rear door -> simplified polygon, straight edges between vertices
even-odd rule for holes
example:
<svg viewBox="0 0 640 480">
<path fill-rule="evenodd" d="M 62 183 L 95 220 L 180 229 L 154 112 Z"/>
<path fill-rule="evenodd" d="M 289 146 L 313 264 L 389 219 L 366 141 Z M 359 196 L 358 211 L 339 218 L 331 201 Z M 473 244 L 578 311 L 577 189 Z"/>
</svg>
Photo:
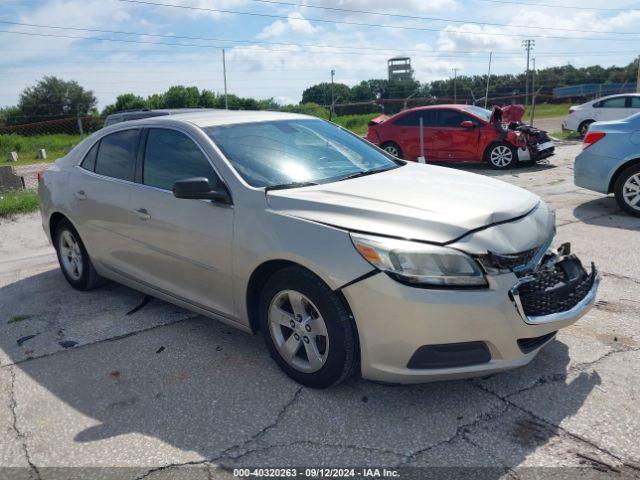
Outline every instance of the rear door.
<svg viewBox="0 0 640 480">
<path fill-rule="evenodd" d="M 414 160 L 421 156 L 420 145 L 420 119 L 423 118 L 424 134 L 425 157 L 429 159 L 430 153 L 429 146 L 431 142 L 429 137 L 431 134 L 429 128 L 431 124 L 432 110 L 416 110 L 408 112 L 394 121 L 398 134 L 397 133 L 398 142 L 403 152 L 405 160 Z"/>
<path fill-rule="evenodd" d="M 594 108 L 595 116 L 597 121 L 605 121 L 622 119 L 628 116 L 627 101 L 627 96 L 618 96 L 595 103 L 593 107 Z"/>
<path fill-rule="evenodd" d="M 434 111 L 437 112 L 433 136 L 433 140 L 434 160 L 449 161 L 468 161 L 478 159 L 479 132 L 480 122 L 473 117 L 457 109 L 442 108 Z M 472 121 L 475 127 L 473 128 L 462 128 L 461 123 L 468 120 Z"/>
<path fill-rule="evenodd" d="M 128 271 L 128 216 L 130 196 L 134 178 L 135 161 L 140 135 L 140 129 L 127 129 L 106 135 L 92 146 L 81 163 L 73 172 L 69 179 L 69 186 L 73 195 L 72 206 L 73 220 L 93 260 L 112 268 Z"/>
<path fill-rule="evenodd" d="M 147 132 L 131 197 L 130 222 L 133 245 L 129 261 L 138 279 L 166 293 L 218 314 L 233 316 L 232 281 L 231 270 L 232 260 L 233 206 L 217 204 L 211 201 L 178 199 L 173 196 L 172 188 L 175 181 L 195 177 L 207 177 L 214 187 L 222 185 L 222 181 L 204 152 L 186 132 L 168 128 L 150 128 Z"/>
</svg>

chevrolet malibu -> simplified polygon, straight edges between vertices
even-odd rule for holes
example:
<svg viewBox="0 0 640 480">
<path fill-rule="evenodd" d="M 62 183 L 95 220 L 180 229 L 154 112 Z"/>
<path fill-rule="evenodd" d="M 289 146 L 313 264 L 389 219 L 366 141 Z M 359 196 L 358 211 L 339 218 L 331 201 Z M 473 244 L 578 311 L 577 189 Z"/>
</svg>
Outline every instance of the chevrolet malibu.
<svg viewBox="0 0 640 480">
<path fill-rule="evenodd" d="M 107 127 L 90 136 L 43 174 L 39 188 L 43 227 L 57 251 L 62 272 L 73 288 L 89 291 L 109 279 L 250 332 L 260 332 L 273 359 L 286 374 L 302 384 L 318 388 L 331 386 L 356 373 L 379 382 L 408 383 L 482 375 L 527 364 L 558 330 L 573 323 L 593 305 L 599 280 L 594 265 L 584 267 L 566 243 L 553 251 L 555 216 L 548 206 L 532 193 L 497 180 L 448 168 L 406 162 L 393 157 L 340 127 L 311 117 L 286 113 L 206 111 L 135 120 Z"/>
</svg>

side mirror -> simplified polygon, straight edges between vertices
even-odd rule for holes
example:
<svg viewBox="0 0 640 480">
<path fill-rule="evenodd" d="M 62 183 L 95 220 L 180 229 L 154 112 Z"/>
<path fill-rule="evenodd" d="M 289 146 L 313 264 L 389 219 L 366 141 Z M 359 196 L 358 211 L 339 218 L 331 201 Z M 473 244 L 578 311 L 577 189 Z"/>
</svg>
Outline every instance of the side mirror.
<svg viewBox="0 0 640 480">
<path fill-rule="evenodd" d="M 471 129 L 475 127 L 475 125 L 472 121 L 468 120 L 464 120 L 466 121 L 462 121 L 460 125 L 461 127 L 467 129 Z"/>
<path fill-rule="evenodd" d="M 200 199 L 211 200 L 220 203 L 231 204 L 231 199 L 229 194 L 225 188 L 215 189 L 212 188 L 209 181 L 206 177 L 194 177 L 176 181 L 173 186 L 173 193 L 176 198 L 187 199 Z"/>
</svg>

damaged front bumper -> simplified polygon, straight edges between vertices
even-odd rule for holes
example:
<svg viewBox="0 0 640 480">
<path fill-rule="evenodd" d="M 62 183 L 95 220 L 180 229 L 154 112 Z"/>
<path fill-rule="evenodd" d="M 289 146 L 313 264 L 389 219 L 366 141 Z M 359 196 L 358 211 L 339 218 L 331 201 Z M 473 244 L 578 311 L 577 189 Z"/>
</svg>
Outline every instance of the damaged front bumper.
<svg viewBox="0 0 640 480">
<path fill-rule="evenodd" d="M 564 244 L 555 252 L 547 253 L 538 268 L 532 273 L 520 278 L 517 284 L 510 290 L 509 295 L 522 319 L 528 324 L 534 325 L 571 320 L 576 320 L 587 312 L 594 304 L 599 284 L 600 278 L 595 265 L 591 264 L 590 271 L 586 270 L 578 258 L 570 253 L 570 244 Z"/>
<path fill-rule="evenodd" d="M 498 265 L 492 273 L 487 273 L 489 288 L 464 290 L 415 288 L 399 283 L 382 272 L 346 287 L 342 291 L 350 306 L 359 332 L 362 374 L 365 378 L 392 383 L 413 383 L 484 375 L 525 365 L 533 359 L 542 346 L 551 341 L 557 331 L 572 324 L 589 311 L 594 302 L 598 286 L 598 275 L 594 267 L 588 273 L 566 245 L 554 252 L 549 251 L 546 243 L 524 258 L 502 258 L 508 265 Z M 527 266 L 526 270 L 514 273 L 515 264 Z M 554 303 L 554 295 L 563 296 L 564 302 Z M 546 253 L 539 257 L 539 249 Z"/>
</svg>

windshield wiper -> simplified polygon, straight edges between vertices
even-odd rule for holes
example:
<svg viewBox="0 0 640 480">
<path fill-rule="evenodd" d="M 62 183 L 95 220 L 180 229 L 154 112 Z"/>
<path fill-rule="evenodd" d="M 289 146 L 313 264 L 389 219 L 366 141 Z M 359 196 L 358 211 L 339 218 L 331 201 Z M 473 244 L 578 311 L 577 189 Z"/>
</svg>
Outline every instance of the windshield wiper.
<svg viewBox="0 0 640 480">
<path fill-rule="evenodd" d="M 374 174 L 379 173 L 397 168 L 398 167 L 390 167 L 392 168 L 387 168 L 370 170 L 357 172 L 340 178 L 337 180 L 340 181 L 347 180 L 360 177 Z"/>
<path fill-rule="evenodd" d="M 318 185 L 318 183 L 308 181 L 310 182 L 293 182 L 284 184 L 267 186 L 265 188 L 265 194 L 269 191 L 276 190 L 295 188 Z"/>
</svg>

